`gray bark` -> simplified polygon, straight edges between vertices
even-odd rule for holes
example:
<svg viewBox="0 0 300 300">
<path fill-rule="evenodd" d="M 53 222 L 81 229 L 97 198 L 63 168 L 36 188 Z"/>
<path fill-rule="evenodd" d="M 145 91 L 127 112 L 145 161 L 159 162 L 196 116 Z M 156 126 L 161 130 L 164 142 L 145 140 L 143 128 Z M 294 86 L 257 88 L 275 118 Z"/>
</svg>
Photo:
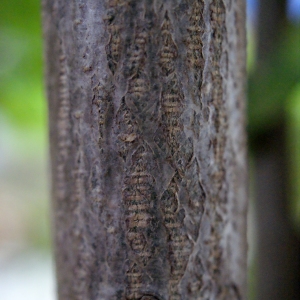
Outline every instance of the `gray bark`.
<svg viewBox="0 0 300 300">
<path fill-rule="evenodd" d="M 194 299 L 246 299 L 246 205 L 247 201 L 244 122 L 245 38 L 245 15 L 244 2 L 240 0 L 184 1 L 127 1 L 119 0 L 61 1 L 45 0 L 43 4 L 47 87 L 48 93 L 52 170 L 55 249 L 59 299 L 157 299 L 161 300 Z"/>
</svg>

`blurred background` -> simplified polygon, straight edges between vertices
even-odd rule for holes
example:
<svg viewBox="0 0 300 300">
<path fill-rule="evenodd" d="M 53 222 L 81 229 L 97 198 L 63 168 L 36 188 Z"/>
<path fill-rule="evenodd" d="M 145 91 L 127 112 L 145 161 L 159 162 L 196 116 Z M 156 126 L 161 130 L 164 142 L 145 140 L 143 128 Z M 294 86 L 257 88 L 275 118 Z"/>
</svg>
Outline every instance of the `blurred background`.
<svg viewBox="0 0 300 300">
<path fill-rule="evenodd" d="M 267 300 L 265 299 L 280 300 L 300 299 L 300 275 L 300 141 L 300 0 L 248 0 L 247 17 L 248 41 L 248 116 L 250 183 L 249 235 L 249 299 Z M 42 37 L 41 28 L 40 0 L 1 0 L 0 7 L 0 300 L 55 300 L 54 272 L 51 245 L 49 186 L 48 135 L 47 128 L 47 108 L 43 83 Z"/>
<path fill-rule="evenodd" d="M 47 109 L 43 84 L 43 73 L 42 42 L 40 4 L 40 0 L 0 0 L 0 7 L 0 300 L 27 300 L 43 299 L 50 300 L 55 299 L 54 274 L 51 253 L 49 203 L 49 184 L 47 114 Z"/>
</svg>

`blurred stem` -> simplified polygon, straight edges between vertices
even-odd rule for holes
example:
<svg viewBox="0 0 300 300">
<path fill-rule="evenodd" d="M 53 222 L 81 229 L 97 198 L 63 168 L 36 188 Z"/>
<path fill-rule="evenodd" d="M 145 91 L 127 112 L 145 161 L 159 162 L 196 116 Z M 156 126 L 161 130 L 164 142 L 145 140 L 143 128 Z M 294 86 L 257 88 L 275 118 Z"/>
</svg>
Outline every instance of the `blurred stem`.
<svg viewBox="0 0 300 300">
<path fill-rule="evenodd" d="M 270 55 L 274 50 L 280 41 L 281 36 L 287 23 L 286 12 L 286 0 L 259 0 L 258 25 L 257 57 L 258 67 L 262 63 L 267 61 Z"/>
<path fill-rule="evenodd" d="M 278 121 L 278 126 L 259 135 L 256 138 L 255 160 L 256 178 L 256 205 L 258 225 L 258 284 L 257 299 L 261 300 L 266 299 L 279 300 L 283 299 L 290 300 L 297 298 L 296 286 L 297 286 L 296 277 L 298 272 L 297 259 L 298 253 L 297 248 L 299 244 L 295 233 L 291 224 L 291 219 L 288 210 L 287 162 L 286 143 L 286 127 L 284 121 Z"/>
<path fill-rule="evenodd" d="M 286 145 L 287 131 L 285 116 L 281 115 L 271 127 L 264 127 L 250 137 L 250 141 L 255 157 L 256 204 L 258 227 L 258 284 L 257 299 L 288 300 L 296 299 L 298 294 L 296 290 L 298 269 L 298 240 L 290 221 L 288 189 L 288 170 Z M 257 65 L 253 77 L 263 73 L 266 79 L 270 74 L 272 65 L 270 55 L 279 44 L 287 23 L 286 19 L 286 0 L 261 0 L 258 20 Z M 283 107 L 285 99 L 282 99 Z"/>
</svg>

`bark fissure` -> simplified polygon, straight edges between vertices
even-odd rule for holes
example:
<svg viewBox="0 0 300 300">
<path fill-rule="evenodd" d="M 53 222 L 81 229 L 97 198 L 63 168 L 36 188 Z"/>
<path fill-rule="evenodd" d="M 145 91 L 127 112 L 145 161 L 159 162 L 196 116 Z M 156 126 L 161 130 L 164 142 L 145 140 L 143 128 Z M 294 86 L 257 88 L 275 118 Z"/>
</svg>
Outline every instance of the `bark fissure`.
<svg viewBox="0 0 300 300">
<path fill-rule="evenodd" d="M 185 176 L 185 170 L 193 156 L 193 146 L 191 141 L 185 137 L 182 119 L 182 114 L 186 104 L 178 79 L 176 70 L 175 61 L 178 57 L 177 48 L 172 35 L 172 25 L 168 16 L 168 12 L 166 12 L 161 29 L 161 44 L 160 57 L 159 61 L 161 69 L 163 84 L 161 95 L 160 116 L 162 136 L 157 136 L 165 148 L 164 150 L 167 161 L 174 170 L 174 174 L 169 185 L 160 200 L 164 221 L 164 225 L 167 230 L 167 242 L 169 250 L 168 256 L 170 267 L 169 292 L 169 299 L 181 299 L 181 297 L 178 285 L 184 274 L 192 247 L 185 229 L 184 223 L 185 213 L 178 195 L 182 180 Z"/>
</svg>

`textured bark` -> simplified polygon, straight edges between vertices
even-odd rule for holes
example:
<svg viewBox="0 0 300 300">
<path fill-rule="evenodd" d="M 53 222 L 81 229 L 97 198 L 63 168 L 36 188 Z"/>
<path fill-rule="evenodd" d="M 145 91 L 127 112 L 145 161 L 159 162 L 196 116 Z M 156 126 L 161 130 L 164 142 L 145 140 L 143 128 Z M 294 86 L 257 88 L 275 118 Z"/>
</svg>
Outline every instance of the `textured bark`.
<svg viewBox="0 0 300 300">
<path fill-rule="evenodd" d="M 61 1 L 45 0 L 43 8 L 47 67 L 46 71 L 49 103 L 56 258 L 59 299 L 171 299 L 246 299 L 246 180 L 244 114 L 245 47 L 245 21 L 244 2 L 239 0 L 185 1 L 127 1 L 119 0 Z"/>
</svg>

